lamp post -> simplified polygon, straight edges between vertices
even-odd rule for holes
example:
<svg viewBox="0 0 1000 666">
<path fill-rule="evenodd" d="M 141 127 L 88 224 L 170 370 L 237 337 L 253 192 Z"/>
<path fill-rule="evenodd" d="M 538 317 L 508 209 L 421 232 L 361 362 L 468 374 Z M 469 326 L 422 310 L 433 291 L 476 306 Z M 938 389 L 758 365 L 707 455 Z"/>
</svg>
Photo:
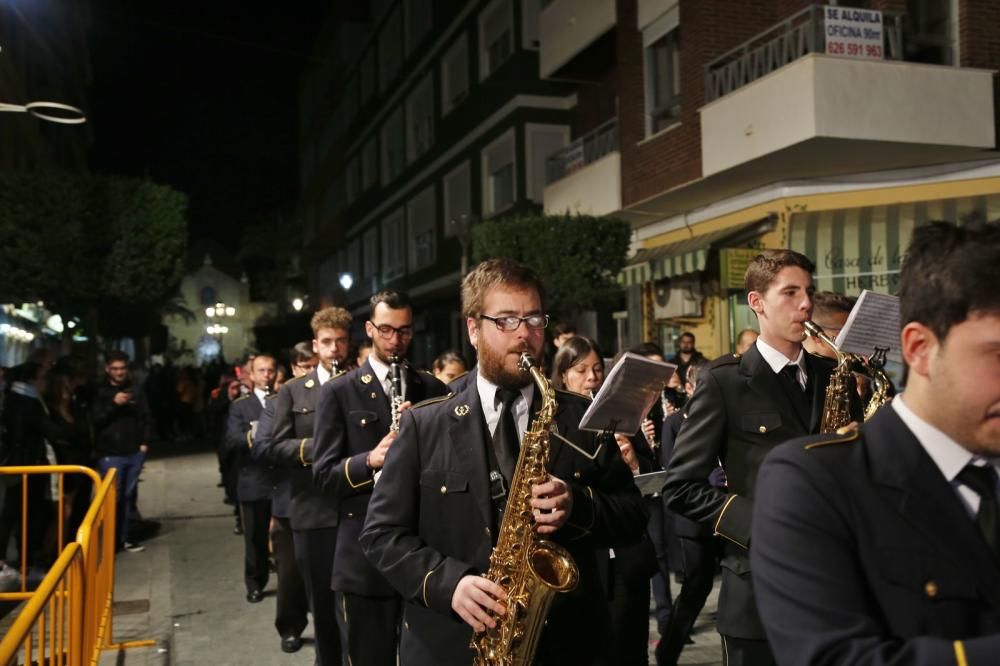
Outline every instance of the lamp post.
<svg viewBox="0 0 1000 666">
<path fill-rule="evenodd" d="M 229 327 L 223 323 L 227 319 L 235 318 L 237 309 L 233 306 L 229 306 L 222 302 L 217 302 L 215 305 L 206 307 L 205 312 L 209 322 L 205 329 L 208 334 L 212 336 L 218 341 L 219 347 L 219 357 L 224 360 L 223 345 L 223 336 L 229 332 Z"/>
</svg>

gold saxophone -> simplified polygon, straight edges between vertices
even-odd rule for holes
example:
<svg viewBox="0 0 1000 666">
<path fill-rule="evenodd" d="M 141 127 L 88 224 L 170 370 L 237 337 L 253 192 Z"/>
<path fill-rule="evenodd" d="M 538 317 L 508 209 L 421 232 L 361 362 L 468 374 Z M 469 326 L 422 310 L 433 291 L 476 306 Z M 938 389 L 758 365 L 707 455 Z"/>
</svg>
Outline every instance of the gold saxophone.
<svg viewBox="0 0 1000 666">
<path fill-rule="evenodd" d="M 889 399 L 888 391 L 891 383 L 883 368 L 887 349 L 876 347 L 873 354 L 867 358 L 857 354 L 841 351 L 820 326 L 810 320 L 803 324 L 807 334 L 817 338 L 833 350 L 837 358 L 837 365 L 827 386 L 820 428 L 820 432 L 825 433 L 835 432 L 854 421 L 867 420 Z M 873 385 L 873 393 L 861 416 L 851 412 L 852 397 L 857 395 L 856 372 L 869 378 Z"/>
<path fill-rule="evenodd" d="M 496 627 L 474 635 L 470 645 L 476 652 L 473 662 L 475 666 L 528 666 L 532 663 L 544 622 L 555 593 L 570 591 L 576 587 L 579 577 L 578 568 L 566 548 L 537 536 L 531 505 L 531 486 L 545 481 L 548 475 L 549 437 L 556 406 L 555 393 L 528 353 L 521 353 L 520 369 L 530 373 L 543 399 L 542 405 L 530 429 L 523 438 L 496 544 L 490 556 L 490 567 L 485 577 L 502 587 L 507 594 L 505 614 L 496 618 Z"/>
</svg>

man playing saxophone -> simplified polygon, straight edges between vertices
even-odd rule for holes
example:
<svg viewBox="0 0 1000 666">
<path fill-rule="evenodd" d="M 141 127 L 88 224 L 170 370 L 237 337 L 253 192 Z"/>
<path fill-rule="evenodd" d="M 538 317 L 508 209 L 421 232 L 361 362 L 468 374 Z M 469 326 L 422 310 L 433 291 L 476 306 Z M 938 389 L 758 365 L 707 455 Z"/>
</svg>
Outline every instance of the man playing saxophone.
<svg viewBox="0 0 1000 666">
<path fill-rule="evenodd" d="M 367 557 L 406 601 L 399 661 L 409 665 L 468 665 L 474 660 L 470 642 L 474 632 L 496 627 L 506 612 L 506 590 L 483 577 L 502 522 L 507 490 L 516 470 L 519 448 L 543 399 L 529 376 L 518 367 L 523 352 L 540 359 L 548 317 L 544 313 L 540 280 L 530 269 L 507 259 L 491 259 L 480 264 L 463 280 L 462 299 L 469 337 L 479 356 L 477 374 L 459 393 L 418 406 L 404 414 L 398 439 L 389 450 L 380 482 L 375 487 L 360 541 Z M 612 440 L 579 430 L 577 426 L 590 400 L 559 390 L 550 426 L 548 478 L 531 486 L 531 510 L 520 514 L 537 533 L 565 548 L 578 568 L 579 581 L 574 590 L 555 596 L 536 654 L 536 664 L 614 664 L 608 607 L 598 576 L 596 549 L 634 544 L 641 539 L 647 522 L 642 500 Z"/>
</svg>

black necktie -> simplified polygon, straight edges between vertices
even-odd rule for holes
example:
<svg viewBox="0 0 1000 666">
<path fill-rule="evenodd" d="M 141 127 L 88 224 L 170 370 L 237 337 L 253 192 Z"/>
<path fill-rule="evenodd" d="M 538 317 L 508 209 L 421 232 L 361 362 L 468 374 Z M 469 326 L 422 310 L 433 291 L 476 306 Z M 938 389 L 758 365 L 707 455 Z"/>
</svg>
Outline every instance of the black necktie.
<svg viewBox="0 0 1000 666">
<path fill-rule="evenodd" d="M 804 393 L 804 389 L 799 381 L 798 375 L 799 371 L 799 366 L 796 364 L 787 364 L 782 368 L 781 373 L 785 379 L 791 382 L 790 385 Z"/>
<path fill-rule="evenodd" d="M 958 480 L 979 495 L 980 501 L 975 520 L 987 543 L 995 555 L 1000 555 L 1000 521 L 998 521 L 998 508 L 996 488 L 997 473 L 993 465 L 979 466 L 968 464 L 957 476 Z"/>
<path fill-rule="evenodd" d="M 520 395 L 520 391 L 498 388 L 496 396 L 501 402 L 501 410 L 500 419 L 494 432 L 493 441 L 501 473 L 510 482 L 513 475 L 519 453 L 519 439 L 513 412 L 513 403 Z"/>
</svg>

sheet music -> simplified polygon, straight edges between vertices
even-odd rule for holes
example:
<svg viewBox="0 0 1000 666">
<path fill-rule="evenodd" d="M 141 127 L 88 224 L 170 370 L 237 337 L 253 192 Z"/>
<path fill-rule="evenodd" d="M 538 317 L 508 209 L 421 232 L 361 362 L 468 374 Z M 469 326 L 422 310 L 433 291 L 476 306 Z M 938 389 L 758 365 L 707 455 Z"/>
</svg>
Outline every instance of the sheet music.
<svg viewBox="0 0 1000 666">
<path fill-rule="evenodd" d="M 653 360 L 627 351 L 609 373 L 602 386 L 582 418 L 579 426 L 581 430 L 603 432 L 613 427 L 615 432 L 631 436 L 638 431 L 643 419 L 659 396 L 668 379 L 676 371 L 677 365 Z"/>
<path fill-rule="evenodd" d="M 859 297 L 844 326 L 835 341 L 839 350 L 868 357 L 873 353 L 875 347 L 888 347 L 887 360 L 902 364 L 900 345 L 900 327 L 899 300 L 897 296 L 864 290 Z"/>
<path fill-rule="evenodd" d="M 664 486 L 667 472 L 664 470 L 642 474 L 634 476 L 634 481 L 643 496 L 650 497 L 658 496 L 661 492 Z"/>
</svg>

